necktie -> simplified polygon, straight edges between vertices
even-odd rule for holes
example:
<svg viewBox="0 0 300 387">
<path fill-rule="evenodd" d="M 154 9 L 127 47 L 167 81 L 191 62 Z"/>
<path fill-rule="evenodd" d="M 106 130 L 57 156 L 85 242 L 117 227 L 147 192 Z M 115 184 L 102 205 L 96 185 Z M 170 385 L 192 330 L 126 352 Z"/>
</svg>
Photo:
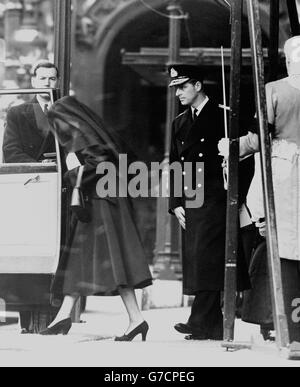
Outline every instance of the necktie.
<svg viewBox="0 0 300 387">
<path fill-rule="evenodd" d="M 197 118 L 197 114 L 198 110 L 196 109 L 194 109 L 193 114 L 193 120 L 194 122 Z"/>
</svg>

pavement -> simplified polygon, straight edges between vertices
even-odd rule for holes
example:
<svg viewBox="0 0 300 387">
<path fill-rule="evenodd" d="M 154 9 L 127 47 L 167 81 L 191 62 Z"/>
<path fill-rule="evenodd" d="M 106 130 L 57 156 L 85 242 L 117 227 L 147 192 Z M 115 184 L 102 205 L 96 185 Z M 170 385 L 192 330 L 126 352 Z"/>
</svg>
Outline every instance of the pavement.
<svg viewBox="0 0 300 387">
<path fill-rule="evenodd" d="M 0 367 L 7 367 L 172 367 L 299 367 L 299 361 L 287 360 L 283 354 L 279 354 L 275 344 L 270 342 L 264 342 L 259 332 L 258 326 L 237 321 L 235 331 L 235 338 L 237 342 L 243 342 L 252 343 L 253 349 L 244 349 L 232 352 L 222 348 L 221 342 L 213 341 L 184 341 L 184 336 L 176 332 L 173 328 L 174 323 L 187 321 L 190 308 L 165 308 L 143 311 L 144 317 L 148 321 L 150 328 L 146 343 L 139 340 L 131 342 L 113 342 L 114 335 L 122 335 L 128 323 L 126 311 L 119 297 L 88 297 L 86 311 L 82 316 L 83 323 L 74 324 L 68 336 L 56 336 L 20 335 L 18 323 L 0 326 Z"/>
</svg>

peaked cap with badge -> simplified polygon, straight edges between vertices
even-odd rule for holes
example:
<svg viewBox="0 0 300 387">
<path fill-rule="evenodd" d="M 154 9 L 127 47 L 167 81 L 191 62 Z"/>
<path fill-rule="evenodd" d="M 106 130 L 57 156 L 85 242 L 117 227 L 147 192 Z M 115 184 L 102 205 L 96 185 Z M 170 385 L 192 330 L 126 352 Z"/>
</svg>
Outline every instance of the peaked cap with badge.
<svg viewBox="0 0 300 387">
<path fill-rule="evenodd" d="M 171 80 L 171 84 L 170 82 L 169 87 L 171 87 L 181 85 L 193 79 L 202 82 L 203 80 L 203 74 L 199 66 L 191 65 L 177 64 L 172 65 L 168 66 L 168 70 Z"/>
</svg>

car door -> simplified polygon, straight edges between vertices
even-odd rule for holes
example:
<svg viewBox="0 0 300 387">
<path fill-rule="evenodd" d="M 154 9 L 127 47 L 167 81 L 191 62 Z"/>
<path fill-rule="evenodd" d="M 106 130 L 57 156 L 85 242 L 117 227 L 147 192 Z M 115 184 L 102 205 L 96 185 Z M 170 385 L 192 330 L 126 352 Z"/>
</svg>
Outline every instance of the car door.
<svg viewBox="0 0 300 387">
<path fill-rule="evenodd" d="M 6 304 L 12 309 L 20 310 L 27 305 L 36 306 L 51 306 L 51 284 L 59 263 L 61 240 L 62 177 L 60 151 L 57 139 L 55 139 L 55 152 L 45 155 L 43 162 L 39 161 L 32 163 L 0 163 L 0 298 L 5 300 Z M 28 100 L 40 93 L 49 93 L 53 102 L 55 98 L 55 91 L 51 89 L 37 89 L 19 90 L 0 90 L 0 98 L 7 96 L 13 97 L 17 100 L 21 97 Z M 2 118 L 5 131 L 5 112 L 2 111 Z"/>
</svg>

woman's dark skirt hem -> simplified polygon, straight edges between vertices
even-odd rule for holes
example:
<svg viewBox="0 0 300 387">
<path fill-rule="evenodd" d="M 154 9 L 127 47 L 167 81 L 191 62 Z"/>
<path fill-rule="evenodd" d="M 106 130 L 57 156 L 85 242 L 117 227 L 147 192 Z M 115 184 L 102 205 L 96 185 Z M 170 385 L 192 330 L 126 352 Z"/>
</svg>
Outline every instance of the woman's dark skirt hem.
<svg viewBox="0 0 300 387">
<path fill-rule="evenodd" d="M 61 264 L 56 276 L 52 289 L 53 293 L 59 295 L 80 295 L 84 296 L 99 295 L 119 295 L 118 287 L 140 289 L 152 284 L 152 278 L 136 226 L 134 220 L 131 206 L 127 198 L 120 198 L 113 203 L 107 200 L 91 200 L 90 204 L 93 215 L 90 223 L 74 223 L 70 241 L 64 250 Z"/>
<path fill-rule="evenodd" d="M 88 297 L 89 296 L 118 296 L 120 295 L 119 290 L 119 288 L 130 288 L 136 290 L 143 289 L 147 287 L 152 285 L 152 279 L 149 279 L 138 284 L 134 285 L 123 284 L 118 286 L 116 289 L 106 289 L 99 286 L 98 288 L 93 291 L 89 291 L 85 286 L 83 289 L 79 289 L 75 290 L 73 289 L 68 292 L 67 288 L 66 290 L 65 288 L 63 296 L 69 295 L 84 296 Z"/>
</svg>

